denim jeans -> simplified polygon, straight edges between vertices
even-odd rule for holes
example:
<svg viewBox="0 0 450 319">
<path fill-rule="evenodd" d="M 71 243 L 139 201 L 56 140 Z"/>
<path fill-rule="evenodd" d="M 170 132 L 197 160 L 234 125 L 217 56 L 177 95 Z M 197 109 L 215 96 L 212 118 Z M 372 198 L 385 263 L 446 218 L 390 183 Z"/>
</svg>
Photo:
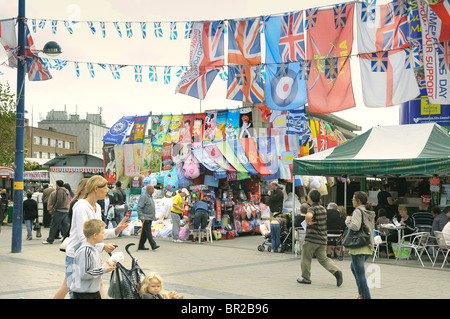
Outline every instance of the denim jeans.
<svg viewBox="0 0 450 319">
<path fill-rule="evenodd" d="M 27 231 L 27 238 L 32 238 L 32 230 L 34 219 L 32 220 L 25 220 L 25 223 Z"/>
<path fill-rule="evenodd" d="M 371 297 L 365 274 L 365 261 L 371 256 L 367 254 L 359 254 L 357 255 L 351 255 L 351 270 L 355 278 L 358 289 L 358 293 L 362 296 L 362 299 L 371 299 Z"/>
<path fill-rule="evenodd" d="M 70 257 L 66 255 L 65 262 L 66 275 L 67 283 L 69 294 L 71 299 L 74 299 L 73 293 L 70 289 L 71 284 L 72 282 L 73 266 L 74 258 Z"/>
<path fill-rule="evenodd" d="M 271 242 L 271 250 L 275 252 L 275 251 L 279 251 L 280 243 L 281 228 L 279 224 L 270 224 Z"/>
<path fill-rule="evenodd" d="M 115 213 L 115 217 L 112 221 L 113 227 L 116 228 L 118 224 L 125 216 L 125 208 L 116 208 L 114 209 Z M 119 237 L 123 236 L 122 235 L 122 232 L 120 232 L 118 236 Z"/>
</svg>

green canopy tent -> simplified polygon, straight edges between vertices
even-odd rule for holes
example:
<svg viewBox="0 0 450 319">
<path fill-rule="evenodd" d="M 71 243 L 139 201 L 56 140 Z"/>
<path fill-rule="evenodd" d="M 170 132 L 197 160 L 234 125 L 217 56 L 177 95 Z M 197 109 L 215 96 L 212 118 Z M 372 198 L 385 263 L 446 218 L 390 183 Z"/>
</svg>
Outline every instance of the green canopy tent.
<svg viewBox="0 0 450 319">
<path fill-rule="evenodd" d="M 424 124 L 416 124 L 393 126 L 377 126 L 345 143 L 330 149 L 294 160 L 293 167 L 293 175 L 361 177 L 370 176 L 450 176 L 450 135 L 448 130 L 435 123 L 426 123 Z M 345 182 L 344 197 L 344 205 L 346 205 L 346 184 Z"/>
</svg>

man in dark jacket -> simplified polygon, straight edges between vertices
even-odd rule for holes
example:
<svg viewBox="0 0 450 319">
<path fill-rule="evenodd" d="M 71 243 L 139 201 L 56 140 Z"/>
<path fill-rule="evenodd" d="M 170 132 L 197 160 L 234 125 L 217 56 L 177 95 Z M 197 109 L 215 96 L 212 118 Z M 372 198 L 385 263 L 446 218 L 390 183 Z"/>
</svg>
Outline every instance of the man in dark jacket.
<svg viewBox="0 0 450 319">
<path fill-rule="evenodd" d="M 8 212 L 8 199 L 7 195 L 6 190 L 2 190 L 0 196 L 0 230 L 4 220 Z"/>
<path fill-rule="evenodd" d="M 148 240 L 152 249 L 155 250 L 159 247 L 154 240 L 151 232 L 152 222 L 155 218 L 155 204 L 152 195 L 154 191 L 154 187 L 151 185 L 147 185 L 146 190 L 139 198 L 137 208 L 138 216 L 142 223 L 142 227 L 141 234 L 138 246 L 138 250 L 148 250 L 148 248 L 144 247 L 145 242 Z"/>
<path fill-rule="evenodd" d="M 23 204 L 24 219 L 27 231 L 27 235 L 26 240 L 31 240 L 32 238 L 32 233 L 33 223 L 36 218 L 38 218 L 38 206 L 36 200 L 35 201 L 32 197 L 32 193 L 31 192 L 27 192 L 27 200 L 24 201 Z"/>
<path fill-rule="evenodd" d="M 279 186 L 277 182 L 272 182 L 270 185 L 271 190 L 268 192 L 269 198 L 269 206 L 271 214 L 271 217 L 277 213 L 281 213 L 283 209 L 283 202 L 284 198 L 283 193 Z"/>
<path fill-rule="evenodd" d="M 49 235 L 46 241 L 43 242 L 43 244 L 53 244 L 55 238 L 58 231 L 59 226 L 62 225 L 62 231 L 61 235 L 64 237 L 69 230 L 69 219 L 68 221 L 69 204 L 68 191 L 63 187 L 64 183 L 62 180 L 56 181 L 57 186 L 55 191 L 50 195 L 48 205 L 49 212 L 51 212 L 52 217 Z"/>
</svg>

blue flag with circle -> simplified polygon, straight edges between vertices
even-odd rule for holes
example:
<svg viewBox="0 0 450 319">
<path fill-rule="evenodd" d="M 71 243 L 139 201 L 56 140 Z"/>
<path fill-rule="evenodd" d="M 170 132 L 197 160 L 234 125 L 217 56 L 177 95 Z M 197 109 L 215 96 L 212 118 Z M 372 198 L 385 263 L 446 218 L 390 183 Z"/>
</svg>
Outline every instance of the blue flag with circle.
<svg viewBox="0 0 450 319">
<path fill-rule="evenodd" d="M 115 123 L 105 135 L 102 140 L 104 143 L 108 143 L 120 145 L 124 143 L 123 142 L 134 122 L 135 117 L 133 116 L 125 116 Z"/>
</svg>

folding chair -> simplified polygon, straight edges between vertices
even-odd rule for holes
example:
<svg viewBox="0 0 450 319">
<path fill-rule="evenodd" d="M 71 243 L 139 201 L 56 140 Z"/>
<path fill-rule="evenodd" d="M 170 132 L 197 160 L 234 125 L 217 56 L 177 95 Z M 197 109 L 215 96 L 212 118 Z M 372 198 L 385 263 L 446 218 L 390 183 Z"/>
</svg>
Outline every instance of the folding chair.
<svg viewBox="0 0 450 319">
<path fill-rule="evenodd" d="M 431 234 L 427 232 L 421 232 L 419 233 L 415 233 L 408 235 L 403 236 L 402 241 L 400 244 L 400 253 L 402 249 L 408 249 L 409 251 L 414 250 L 417 256 L 423 267 L 424 267 L 421 257 L 424 251 L 427 254 L 432 264 L 433 261 L 429 254 L 427 250 L 427 246 L 428 240 Z M 408 261 L 411 254 L 411 252 L 407 258 Z M 406 241 L 410 238 L 410 242 L 404 242 Z"/>
<path fill-rule="evenodd" d="M 447 260 L 450 250 L 450 245 L 448 245 L 445 239 L 445 237 L 450 237 L 450 233 L 444 233 L 439 231 L 435 231 L 435 236 L 437 241 L 438 247 L 437 253 L 433 262 L 433 267 L 435 264 L 440 251 L 444 257 L 444 259 L 442 264 L 441 269 L 443 268 Z"/>
<path fill-rule="evenodd" d="M 389 252 L 387 239 L 387 235 L 385 232 L 378 230 L 374 229 L 374 234 L 375 238 L 378 236 L 380 236 L 381 241 L 378 240 L 378 242 L 375 240 L 375 249 L 372 262 L 374 262 L 375 258 L 378 257 L 379 257 L 380 249 L 379 251 L 380 246 L 385 245 L 386 247 L 386 252 L 388 260 L 389 258 Z M 384 236 L 384 240 L 383 238 Z"/>
<path fill-rule="evenodd" d="M 335 231 L 331 231 L 332 232 L 336 232 L 336 234 L 331 233 L 328 230 L 327 237 L 327 248 L 331 248 L 332 252 L 336 253 L 336 249 L 340 253 L 336 256 L 338 260 L 343 260 L 344 255 L 343 236 L 343 231 L 341 230 L 337 230 Z"/>
<path fill-rule="evenodd" d="M 212 226 L 214 218 L 212 217 L 210 217 L 208 223 L 206 227 L 206 241 L 212 242 Z"/>
</svg>

